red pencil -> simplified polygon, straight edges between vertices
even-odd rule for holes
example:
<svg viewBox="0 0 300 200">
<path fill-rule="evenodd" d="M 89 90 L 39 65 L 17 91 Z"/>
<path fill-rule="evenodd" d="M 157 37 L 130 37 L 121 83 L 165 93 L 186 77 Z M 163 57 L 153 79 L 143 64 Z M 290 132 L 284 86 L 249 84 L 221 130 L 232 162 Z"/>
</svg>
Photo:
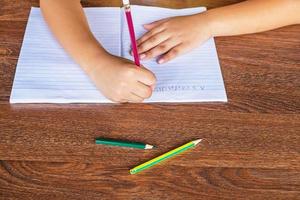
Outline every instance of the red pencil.
<svg viewBox="0 0 300 200">
<path fill-rule="evenodd" d="M 133 54 L 134 58 L 135 64 L 140 67 L 140 60 L 137 48 L 137 45 L 135 35 L 134 27 L 131 13 L 130 4 L 129 0 L 123 0 L 123 4 L 125 11 L 128 27 L 131 41 Z"/>
</svg>

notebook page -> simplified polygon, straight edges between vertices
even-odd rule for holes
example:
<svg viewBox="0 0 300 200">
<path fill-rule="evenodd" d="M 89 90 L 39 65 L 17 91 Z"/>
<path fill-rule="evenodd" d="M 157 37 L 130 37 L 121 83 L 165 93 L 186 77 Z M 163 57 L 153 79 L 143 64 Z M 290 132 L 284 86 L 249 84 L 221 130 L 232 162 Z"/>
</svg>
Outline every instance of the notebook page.
<svg viewBox="0 0 300 200">
<path fill-rule="evenodd" d="M 10 101 L 12 103 L 90 103 L 108 101 L 103 97 L 80 67 L 71 59 L 59 44 L 49 30 L 42 16 L 39 8 L 32 8 L 30 14 L 18 63 Z M 91 30 L 99 42 L 112 54 L 120 56 L 121 49 L 120 40 L 120 8 L 84 8 Z"/>
<path fill-rule="evenodd" d="M 152 97 L 146 101 L 149 102 L 202 102 L 217 101 L 226 102 L 227 100 L 225 89 L 217 55 L 215 44 L 213 39 L 209 39 L 206 43 L 185 55 L 179 57 L 168 63 L 160 65 L 156 64 L 156 59 L 144 62 L 141 63 L 156 75 L 158 81 Z M 174 16 L 187 15 L 195 14 L 207 10 L 203 7 L 184 9 L 170 9 L 153 7 L 137 6 L 131 6 L 136 35 L 137 38 L 141 37 L 146 31 L 141 25 L 161 19 Z M 122 56 L 129 59 L 133 60 L 133 57 L 129 54 L 130 46 L 130 39 L 124 10 L 122 8 Z"/>
</svg>

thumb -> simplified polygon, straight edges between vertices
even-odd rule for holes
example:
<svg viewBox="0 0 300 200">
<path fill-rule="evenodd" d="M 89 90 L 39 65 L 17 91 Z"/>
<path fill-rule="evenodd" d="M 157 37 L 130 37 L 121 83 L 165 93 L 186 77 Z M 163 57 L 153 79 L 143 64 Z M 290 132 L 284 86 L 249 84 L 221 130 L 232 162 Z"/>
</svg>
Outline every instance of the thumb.
<svg viewBox="0 0 300 200">
<path fill-rule="evenodd" d="M 138 81 L 139 81 L 149 86 L 157 84 L 156 83 L 156 78 L 154 74 L 150 71 L 147 69 L 143 67 L 142 66 L 139 70 L 139 72 Z"/>
</svg>

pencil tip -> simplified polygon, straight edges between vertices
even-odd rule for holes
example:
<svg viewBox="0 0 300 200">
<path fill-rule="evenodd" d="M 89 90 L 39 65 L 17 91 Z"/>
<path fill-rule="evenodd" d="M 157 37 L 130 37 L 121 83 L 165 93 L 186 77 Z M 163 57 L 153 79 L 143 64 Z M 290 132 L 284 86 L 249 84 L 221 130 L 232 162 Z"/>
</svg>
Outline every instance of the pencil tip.
<svg viewBox="0 0 300 200">
<path fill-rule="evenodd" d="M 202 141 L 202 139 L 198 139 L 196 140 L 195 140 L 192 142 L 196 145 Z"/>
<path fill-rule="evenodd" d="M 156 148 L 156 147 L 152 145 L 146 144 L 145 147 L 145 149 L 151 149 Z"/>
</svg>

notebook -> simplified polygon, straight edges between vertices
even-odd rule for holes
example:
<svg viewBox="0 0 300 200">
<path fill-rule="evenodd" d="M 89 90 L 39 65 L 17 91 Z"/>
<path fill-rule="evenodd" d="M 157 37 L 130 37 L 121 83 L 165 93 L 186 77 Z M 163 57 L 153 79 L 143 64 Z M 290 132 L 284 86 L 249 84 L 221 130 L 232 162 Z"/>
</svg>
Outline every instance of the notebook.
<svg viewBox="0 0 300 200">
<path fill-rule="evenodd" d="M 45 22 L 39 8 L 31 8 L 30 14 L 17 66 L 10 99 L 10 103 L 110 103 L 112 102 L 103 96 L 84 72 L 63 49 L 52 34 Z M 151 97 L 144 102 L 226 102 L 227 98 L 214 41 L 214 39 L 210 39 L 204 44 L 198 48 L 165 64 L 160 65 L 156 63 L 155 59 L 143 62 L 141 63 L 154 73 L 157 79 L 157 84 Z M 97 40 L 112 54 L 133 60 L 133 57 L 129 54 L 130 44 L 130 39 L 125 14 L 123 8 L 111 7 L 104 7 L 100 8 L 83 8 L 88 20 L 90 27 Z M 167 17 L 188 15 L 198 13 L 205 11 L 204 7 L 181 9 L 171 9 L 155 7 L 139 6 L 131 6 L 137 39 L 146 32 L 142 25 L 148 23 Z"/>
</svg>

